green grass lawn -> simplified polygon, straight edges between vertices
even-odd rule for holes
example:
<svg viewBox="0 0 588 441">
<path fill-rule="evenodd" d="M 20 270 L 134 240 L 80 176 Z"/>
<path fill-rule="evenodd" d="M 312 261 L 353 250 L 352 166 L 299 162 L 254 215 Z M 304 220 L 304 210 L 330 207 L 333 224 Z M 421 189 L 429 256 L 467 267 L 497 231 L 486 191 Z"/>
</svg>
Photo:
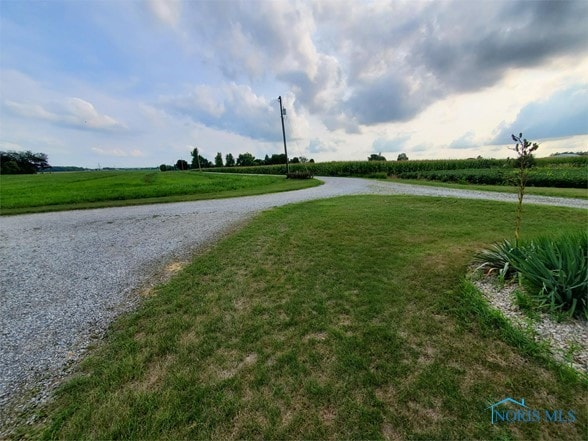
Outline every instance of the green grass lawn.
<svg viewBox="0 0 588 441">
<path fill-rule="evenodd" d="M 418 185 L 432 186 L 448 188 L 454 188 L 468 190 L 489 191 L 496 192 L 517 193 L 517 189 L 515 186 L 489 185 L 458 184 L 454 183 L 446 183 L 438 181 L 432 181 L 412 179 L 389 179 L 396 183 L 404 183 Z M 524 194 L 535 195 L 588 199 L 588 189 L 572 188 L 542 187 L 527 187 Z"/>
<path fill-rule="evenodd" d="M 44 425 L 19 430 L 20 436 L 45 439 L 392 439 L 586 439 L 588 388 L 584 378 L 549 361 L 537 346 L 490 311 L 477 292 L 463 281 L 475 251 L 513 234 L 514 204 L 455 199 L 394 196 L 356 196 L 310 202 L 271 209 L 203 254 L 170 281 L 152 291 L 137 311 L 119 319 L 72 380 L 62 387 L 55 402 L 41 413 L 47 417 Z M 530 408 L 573 410 L 578 418 L 575 423 L 492 423 L 488 406 L 507 397 L 523 399 Z M 526 206 L 522 232 L 527 239 L 543 233 L 586 228 L 586 210 Z"/>
<path fill-rule="evenodd" d="M 167 202 L 176 202 L 250 195 L 292 190 L 310 187 L 321 184 L 316 180 L 288 180 L 280 176 L 251 176 L 190 172 L 175 172 L 143 171 L 116 171 L 80 172 L 27 175 L 0 175 L 0 214 L 15 214 L 37 212 Z"/>
</svg>

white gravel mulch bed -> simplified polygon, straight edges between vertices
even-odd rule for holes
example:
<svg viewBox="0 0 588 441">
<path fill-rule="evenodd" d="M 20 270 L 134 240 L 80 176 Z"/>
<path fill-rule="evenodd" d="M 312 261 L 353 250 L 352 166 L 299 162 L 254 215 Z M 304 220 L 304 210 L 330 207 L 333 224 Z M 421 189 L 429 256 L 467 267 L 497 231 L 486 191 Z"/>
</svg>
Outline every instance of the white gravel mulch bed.
<svg viewBox="0 0 588 441">
<path fill-rule="evenodd" d="M 588 322 L 578 319 L 569 319 L 559 322 L 546 313 L 538 313 L 536 317 L 531 318 L 522 311 L 515 303 L 515 291 L 520 287 L 514 282 L 503 284 L 495 277 L 487 276 L 471 282 L 480 290 L 491 306 L 498 310 L 518 328 L 529 332 L 538 341 L 547 344 L 550 352 L 557 361 L 572 367 L 581 373 L 588 374 Z"/>
</svg>

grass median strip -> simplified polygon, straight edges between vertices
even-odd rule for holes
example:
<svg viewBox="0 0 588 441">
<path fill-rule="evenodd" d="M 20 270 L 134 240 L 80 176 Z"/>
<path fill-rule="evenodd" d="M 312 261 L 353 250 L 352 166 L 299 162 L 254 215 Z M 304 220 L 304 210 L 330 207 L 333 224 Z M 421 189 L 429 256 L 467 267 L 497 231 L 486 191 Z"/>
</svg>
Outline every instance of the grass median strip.
<svg viewBox="0 0 588 441">
<path fill-rule="evenodd" d="M 364 196 L 331 199 L 281 207 L 263 213 L 243 229 L 213 247 L 149 297 L 137 311 L 118 320 L 102 345 L 84 362 L 79 373 L 61 389 L 55 402 L 47 408 L 45 424 L 20 430 L 21 436 L 75 439 L 244 439 L 259 438 L 284 439 L 527 439 L 531 438 L 580 439 L 587 431 L 587 383 L 571 371 L 551 365 L 524 336 L 509 336 L 475 293 L 465 291 L 461 282 L 475 250 L 511 235 L 515 205 L 482 201 L 392 196 Z M 575 409 L 578 419 L 572 424 L 492 424 L 488 406 L 508 396 L 520 399 L 537 408 Z M 527 206 L 523 233 L 530 238 L 556 229 L 560 231 L 585 228 L 587 216 L 584 210 Z"/>
<path fill-rule="evenodd" d="M 0 214 L 16 214 L 38 212 L 171 202 L 176 202 L 244 196 L 300 189 L 321 184 L 316 180 L 287 180 L 282 176 L 249 176 L 192 172 L 163 172 L 152 170 L 142 171 L 102 171 L 61 173 L 29 175 L 0 175 Z"/>
</svg>

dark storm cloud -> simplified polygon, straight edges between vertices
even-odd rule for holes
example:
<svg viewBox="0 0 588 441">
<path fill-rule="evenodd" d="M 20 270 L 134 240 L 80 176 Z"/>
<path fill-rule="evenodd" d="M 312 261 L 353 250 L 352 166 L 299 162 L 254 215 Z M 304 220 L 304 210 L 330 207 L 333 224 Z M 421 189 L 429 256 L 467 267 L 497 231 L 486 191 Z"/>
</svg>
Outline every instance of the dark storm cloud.
<svg viewBox="0 0 588 441">
<path fill-rule="evenodd" d="M 380 123 L 392 121 L 405 121 L 410 119 L 415 116 L 424 105 L 423 100 L 428 101 L 427 97 L 420 96 L 410 91 L 410 87 L 403 78 L 396 77 L 395 75 L 389 75 L 361 85 L 357 88 L 350 99 L 346 102 L 346 107 L 349 113 L 355 116 L 360 124 L 370 125 Z"/>
<path fill-rule="evenodd" d="M 408 16 L 405 11 L 390 10 L 383 15 L 350 14 L 340 27 L 348 31 L 349 38 L 344 40 L 337 48 L 341 64 L 347 66 L 347 85 L 352 92 L 350 96 L 339 103 L 340 110 L 363 125 L 406 121 L 417 115 L 434 102 L 451 94 L 473 92 L 495 85 L 511 69 L 534 67 L 556 57 L 586 53 L 588 46 L 588 28 L 585 24 L 588 13 L 588 2 L 550 2 L 461 2 L 429 3 Z M 382 24 L 386 19 L 389 24 L 387 29 Z"/>
<path fill-rule="evenodd" d="M 225 79 L 240 84 L 248 84 L 258 96 L 264 94 L 258 87 L 273 81 L 272 90 L 294 93 L 298 106 L 310 115 L 319 118 L 327 128 L 357 133 L 361 127 L 393 122 L 404 122 L 412 119 L 432 104 L 450 95 L 475 92 L 494 85 L 513 69 L 535 67 L 562 56 L 583 55 L 588 49 L 588 1 L 416 2 L 340 2 L 235 2 L 187 2 L 182 17 L 187 31 L 201 43 L 192 49 L 208 63 L 213 64 Z M 251 115 L 260 115 L 257 107 L 248 112 L 225 111 L 223 120 L 203 114 L 201 122 L 237 129 L 246 134 L 251 123 L 251 136 L 269 138 L 268 128 L 261 128 Z M 239 121 L 227 122 L 225 118 L 243 118 Z"/>
<path fill-rule="evenodd" d="M 588 16 L 588 2 L 548 1 L 530 2 L 525 1 L 500 3 L 488 2 L 455 3 L 450 6 L 444 4 L 444 10 L 430 10 L 422 40 L 415 46 L 417 62 L 439 81 L 439 86 L 449 92 L 467 92 L 493 85 L 510 69 L 537 66 L 550 57 L 572 55 L 578 51 L 585 52 L 588 39 L 588 28 L 585 24 Z M 450 9 L 464 8 L 460 12 L 448 13 Z"/>
</svg>

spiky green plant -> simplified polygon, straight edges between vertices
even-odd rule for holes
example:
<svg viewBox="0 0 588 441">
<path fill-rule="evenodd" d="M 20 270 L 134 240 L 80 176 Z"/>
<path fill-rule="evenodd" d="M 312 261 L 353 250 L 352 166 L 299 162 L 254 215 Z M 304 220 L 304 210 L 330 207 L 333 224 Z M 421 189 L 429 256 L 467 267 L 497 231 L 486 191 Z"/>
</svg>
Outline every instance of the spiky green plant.
<svg viewBox="0 0 588 441">
<path fill-rule="evenodd" d="M 478 268 L 488 272 L 497 271 L 502 278 L 506 279 L 513 278 L 516 274 L 520 274 L 523 285 L 531 297 L 536 300 L 538 305 L 555 313 L 564 313 L 572 316 L 588 318 L 588 231 L 573 233 L 567 233 L 556 237 L 550 236 L 544 236 L 527 243 L 521 243 L 518 247 L 506 240 L 476 254 L 475 262 L 479 264 Z"/>
<path fill-rule="evenodd" d="M 503 279 L 510 279 L 516 274 L 516 270 L 512 265 L 514 255 L 521 252 L 520 248 L 518 248 L 508 240 L 503 240 L 505 241 L 493 245 L 488 249 L 480 251 L 474 255 L 474 263 L 478 264 L 477 270 L 482 270 L 489 274 L 496 273 Z"/>
<path fill-rule="evenodd" d="M 588 232 L 583 232 L 572 234 L 566 234 L 555 238 L 547 237 L 542 237 L 532 242 L 523 249 L 521 253 L 512 256 L 512 264 L 522 275 L 523 284 L 529 293 L 552 312 L 564 312 L 572 316 L 588 318 Z"/>
</svg>

